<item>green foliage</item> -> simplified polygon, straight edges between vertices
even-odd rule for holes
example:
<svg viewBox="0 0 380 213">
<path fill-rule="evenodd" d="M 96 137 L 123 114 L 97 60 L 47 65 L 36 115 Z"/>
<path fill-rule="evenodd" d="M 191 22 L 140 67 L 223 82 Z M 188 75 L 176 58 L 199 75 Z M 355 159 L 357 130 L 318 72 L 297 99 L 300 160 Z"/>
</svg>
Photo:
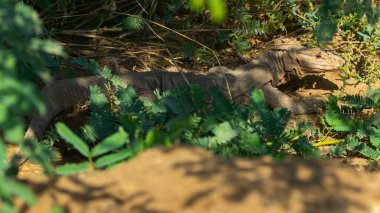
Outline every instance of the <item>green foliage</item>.
<svg viewBox="0 0 380 213">
<path fill-rule="evenodd" d="M 380 62 L 376 59 L 379 54 L 380 48 L 380 24 L 379 20 L 380 14 L 379 6 L 375 7 L 376 6 L 367 0 L 362 1 L 356 0 L 347 0 L 344 7 L 342 5 L 343 1 L 325 1 L 319 8 L 311 3 L 309 4 L 310 12 L 304 13 L 301 11 L 294 11 L 296 16 L 302 17 L 298 20 L 304 28 L 315 31 L 314 38 L 321 44 L 328 43 L 340 46 L 338 48 L 346 62 L 342 68 L 344 75 L 342 80 L 346 86 L 347 79 L 354 78 L 357 82 L 370 83 L 374 82 L 380 78 L 378 70 L 380 67 Z M 334 39 L 333 43 L 330 42 Z"/>
<path fill-rule="evenodd" d="M 217 23 L 221 23 L 226 19 L 227 15 L 227 10 L 225 0 L 208 0 L 207 5 L 209 9 L 210 7 L 211 19 L 211 20 Z"/>
<path fill-rule="evenodd" d="M 122 23 L 123 24 L 123 28 L 127 30 L 139 30 L 144 29 L 145 24 L 144 23 L 143 19 L 135 17 L 128 17 L 124 19 Z"/>
<path fill-rule="evenodd" d="M 291 12 L 293 8 L 301 6 L 299 4 L 295 5 L 285 1 L 278 2 L 270 0 L 252 1 L 244 0 L 242 1 L 232 1 L 231 4 L 232 4 L 231 15 L 240 25 L 233 34 L 233 36 L 246 36 L 251 37 L 259 35 L 270 35 L 275 33 L 279 31 L 286 31 L 285 22 L 292 19 L 293 19 Z"/>
<path fill-rule="evenodd" d="M 127 141 L 126 140 L 127 136 L 128 136 L 126 132 L 121 128 L 118 132 L 106 138 L 100 143 L 99 143 L 94 147 L 92 148 L 91 153 L 92 157 L 97 157 L 104 154 L 109 152 L 113 150 L 121 148 Z"/>
<path fill-rule="evenodd" d="M 206 7 L 205 5 L 205 1 L 203 0 L 189 0 L 189 4 L 191 8 L 194 12 L 198 13 L 202 12 L 205 8 Z"/>
<path fill-rule="evenodd" d="M 280 157 L 291 151 L 303 156 L 313 156 L 317 153 L 306 139 L 307 124 L 293 129 L 287 128 L 291 114 L 285 109 L 269 110 L 260 91 L 252 91 L 249 107 L 234 104 L 216 90 L 211 90 L 212 104 L 206 104 L 205 95 L 200 87 L 192 85 L 157 94 L 153 102 L 141 100 L 131 87 L 127 87 L 105 67 L 100 73 L 97 62 L 80 60 L 76 63 L 89 68 L 103 78 L 106 93 L 99 87 L 91 88 L 91 110 L 89 122 L 78 136 L 61 123 L 57 124 L 57 131 L 64 140 L 89 160 L 76 164 L 69 164 L 56 168 L 57 174 L 72 174 L 94 168 L 105 168 L 132 157 L 145 149 L 158 144 L 169 146 L 177 142 L 192 144 L 206 148 L 224 156 L 259 156 L 268 154 Z M 243 0 L 226 2 L 222 0 L 189 0 L 190 7 L 187 0 L 135 1 L 126 4 L 121 1 L 93 1 L 71 0 L 59 1 L 45 0 L 41 1 L 31 1 L 45 19 L 46 26 L 53 36 L 56 29 L 90 29 L 104 27 L 111 31 L 118 27 L 122 30 L 154 30 L 140 17 L 163 22 L 180 22 L 177 27 L 187 29 L 194 23 L 205 26 L 209 19 L 219 23 L 226 19 L 226 23 L 220 27 L 233 30 L 218 32 L 218 41 L 232 44 L 235 51 L 240 52 L 250 50 L 250 39 L 259 36 L 264 38 L 273 36 L 280 32 L 292 31 L 303 26 L 316 32 L 316 40 L 323 43 L 331 40 L 336 33 L 349 43 L 343 55 L 347 62 L 343 68 L 346 75 L 368 83 L 379 79 L 380 63 L 373 60 L 379 54 L 380 38 L 379 12 L 369 0 L 325 1 L 319 8 L 316 1 L 253 1 Z M 47 83 L 51 78 L 46 66 L 57 59 L 54 55 L 60 56 L 64 55 L 60 45 L 43 37 L 42 26 L 37 13 L 17 0 L 1 0 L 0 5 L 0 190 L 0 212 L 16 212 L 11 202 L 15 196 L 21 197 L 29 206 L 36 200 L 30 190 L 15 179 L 20 156 L 16 155 L 9 160 L 5 160 L 7 142 L 21 145 L 23 152 L 32 160 L 42 165 L 46 172 L 53 170 L 49 159 L 54 157 L 53 153 L 39 144 L 23 140 L 24 118 L 34 110 L 44 114 L 44 107 L 31 80 L 37 78 Z M 330 97 L 324 121 L 329 129 L 336 132 L 346 140 L 331 149 L 336 155 L 358 153 L 373 159 L 379 159 L 380 134 L 379 113 L 380 92 L 371 90 L 367 96 Z M 210 52 L 204 48 L 196 49 L 193 42 L 184 48 L 183 57 L 188 59 L 194 56 L 206 59 L 204 63 L 210 63 Z M 118 12 L 133 14 L 127 18 Z M 188 13 L 190 8 L 198 14 Z M 231 10 L 227 17 L 227 6 Z"/>
<path fill-rule="evenodd" d="M 65 210 L 64 212 L 63 208 L 60 207 L 55 205 L 55 207 L 54 205 L 51 212 L 54 213 L 65 213 Z"/>
<path fill-rule="evenodd" d="M 75 149 L 80 152 L 83 156 L 88 157 L 90 157 L 90 151 L 88 145 L 79 138 L 81 137 L 79 137 L 72 132 L 71 131 L 67 126 L 62 123 L 57 123 L 56 126 L 57 131 L 60 136 L 68 143 L 69 143 L 74 146 Z"/>
<path fill-rule="evenodd" d="M 343 80 L 354 77 L 362 82 L 373 82 L 380 77 L 378 71 L 380 63 L 373 60 L 376 56 L 380 45 L 379 32 L 379 7 L 375 7 L 370 0 L 299 1 L 291 0 L 284 1 L 262 0 L 241 0 L 237 1 L 213 0 L 183 0 L 145 1 L 131 2 L 126 5 L 118 1 L 84 1 L 75 0 L 55 2 L 51 0 L 47 0 L 43 3 L 39 2 L 34 4 L 38 8 L 44 12 L 44 18 L 48 28 L 55 29 L 65 30 L 80 29 L 90 29 L 90 33 L 100 34 L 107 37 L 111 36 L 106 32 L 114 32 L 112 40 L 123 42 L 129 41 L 126 36 L 135 34 L 124 30 L 140 32 L 134 32 L 144 36 L 132 41 L 144 44 L 152 42 L 157 42 L 157 38 L 165 40 L 169 46 L 182 47 L 172 37 L 173 33 L 161 32 L 168 30 L 143 20 L 146 19 L 167 26 L 176 31 L 185 29 L 186 33 L 199 30 L 216 31 L 205 36 L 195 34 L 189 37 L 198 39 L 212 48 L 222 49 L 229 45 L 233 47 L 234 51 L 239 53 L 247 51 L 253 46 L 266 42 L 271 38 L 278 37 L 280 33 L 289 33 L 300 32 L 301 27 L 313 31 L 315 40 L 322 44 L 330 41 L 335 38 L 334 35 L 342 36 L 349 47 L 340 49 L 344 51 L 343 55 L 347 62 L 342 69 L 346 75 Z M 178 48 L 184 59 L 193 59 L 202 65 L 214 66 L 216 62 L 209 59 L 214 57 L 209 51 L 202 47 L 197 47 L 193 45 L 183 45 L 183 48 Z M 209 22 L 210 14 L 212 19 L 226 20 L 216 28 L 215 24 Z M 148 31 L 154 32 L 155 36 L 146 36 Z M 219 36 L 214 40 L 212 36 Z M 77 6 L 81 4 L 84 8 Z M 170 42 L 174 40 L 174 45 Z"/>
<path fill-rule="evenodd" d="M 196 85 L 190 85 L 185 87 L 176 88 L 162 93 L 156 92 L 156 97 L 153 102 L 139 99 L 132 87 L 118 86 L 112 93 L 117 101 L 107 102 L 110 113 L 115 106 L 112 125 L 118 127 L 118 131 L 108 132 L 108 136 L 94 132 L 98 136 L 91 146 L 72 132 L 62 122 L 56 125 L 58 134 L 89 160 L 85 163 L 64 165 L 55 170 L 60 174 L 70 174 L 83 171 L 87 168 L 100 168 L 110 166 L 125 159 L 130 158 L 147 148 L 157 145 L 171 146 L 173 143 L 180 142 L 203 147 L 224 156 L 257 156 L 269 154 L 276 157 L 282 157 L 291 151 L 303 156 L 314 156 L 318 153 L 308 142 L 300 129 L 290 129 L 286 127 L 290 119 L 290 112 L 285 109 L 270 110 L 267 106 L 262 91 L 256 89 L 252 93 L 249 106 L 247 107 L 231 102 L 218 89 L 211 89 L 212 105 L 205 104 L 205 95 L 201 87 Z M 95 117 L 103 121 L 102 114 L 108 119 L 109 114 L 97 113 L 98 109 L 102 112 L 104 108 L 95 107 L 91 109 L 90 121 Z M 104 92 L 100 90 L 96 93 L 91 93 L 91 106 L 98 101 L 95 97 Z M 91 127 L 99 124 L 90 122 L 85 128 L 90 128 L 96 131 L 104 131 L 99 128 Z M 113 77 L 102 74 L 103 78 L 111 79 L 109 83 L 115 85 L 117 81 Z M 89 139 L 85 134 L 84 136 L 85 141 Z"/>
<path fill-rule="evenodd" d="M 346 81 L 346 79 L 353 78 L 359 82 L 372 83 L 380 79 L 380 75 L 378 71 L 380 67 L 380 61 L 376 60 L 380 50 L 380 22 L 373 25 L 371 25 L 366 17 L 359 19 L 359 15 L 350 15 L 343 17 L 339 20 L 338 24 L 340 35 L 348 41 L 346 50 L 342 55 L 347 63 L 342 68 L 342 70 L 346 75 L 343 80 Z"/>
<path fill-rule="evenodd" d="M 13 200 L 12 199 L 16 196 L 24 200 L 25 202 L 28 206 L 32 206 L 35 202 L 35 197 L 32 191 L 25 185 L 19 182 L 14 179 L 10 179 L 3 174 L 0 174 L 0 186 L 1 184 L 0 191 L 1 198 L 0 207 L 0 211 L 3 212 L 17 212 L 13 205 L 12 204 Z"/>
<path fill-rule="evenodd" d="M 134 150 L 126 149 L 121 150 L 121 151 L 106 155 L 97 159 L 95 162 L 95 168 L 102 168 L 106 167 L 110 165 L 113 165 L 121 161 L 129 158 L 135 155 L 134 152 Z"/>
<path fill-rule="evenodd" d="M 57 167 L 55 171 L 57 174 L 66 175 L 83 172 L 89 169 L 97 168 L 101 168 L 112 165 L 126 158 L 130 157 L 130 155 L 126 155 L 123 150 L 119 150 L 121 147 L 129 143 L 128 135 L 121 126 L 117 132 L 107 137 L 98 143 L 92 148 L 84 141 L 69 129 L 65 124 L 61 123 L 57 123 L 56 126 L 58 134 L 69 144 L 73 146 L 79 153 L 88 159 L 88 162 L 84 162 L 72 164 L 67 164 Z M 95 161 L 95 165 L 93 162 L 94 158 L 99 158 Z"/>
<path fill-rule="evenodd" d="M 46 60 L 54 57 L 47 54 L 64 55 L 61 46 L 50 40 L 42 39 L 42 24 L 38 17 L 38 14 L 29 7 L 19 1 L 13 0 L 2 0 L 0 4 L 0 98 L 0 188 L 0 212 L 15 212 L 12 205 L 12 201 L 15 196 L 19 197 L 25 201 L 29 206 L 33 204 L 35 199 L 30 189 L 16 180 L 15 177 L 18 171 L 17 166 L 21 158 L 17 153 L 9 159 L 5 159 L 7 143 L 13 143 L 19 145 L 24 154 L 28 155 L 30 159 L 41 164 L 47 173 L 52 170 L 52 166 L 48 159 L 52 157 L 52 153 L 47 150 L 39 144 L 35 144 L 30 141 L 24 141 L 24 117 L 31 114 L 35 109 L 38 113 L 44 113 L 45 111 L 43 103 L 38 96 L 38 93 L 31 79 L 36 77 L 45 82 L 50 81 L 50 75 L 46 67 Z"/>
<path fill-rule="evenodd" d="M 186 42 L 184 46 L 183 44 L 182 54 L 183 58 L 187 59 L 191 59 L 193 56 L 195 52 L 196 48 L 195 44 L 192 42 L 187 42 L 187 44 Z"/>
<path fill-rule="evenodd" d="M 363 96 L 357 95 L 347 95 L 342 97 L 330 96 L 327 105 L 327 110 L 324 119 L 325 119 L 329 129 L 338 132 L 345 140 L 341 143 L 331 148 L 333 154 L 340 156 L 345 155 L 348 153 L 359 153 L 371 159 L 380 159 L 380 109 L 380 89 L 372 90 L 369 88 L 368 94 Z"/>
<path fill-rule="evenodd" d="M 217 23 L 221 23 L 226 19 L 227 15 L 227 9 L 225 0 L 189 0 L 190 7 L 193 11 L 198 13 L 202 11 L 207 7 L 210 11 L 212 21 L 216 22 Z"/>
<path fill-rule="evenodd" d="M 110 104 L 106 96 L 102 92 L 101 88 L 97 86 L 93 86 L 95 87 L 90 87 L 91 100 L 90 101 L 91 105 L 90 106 L 92 110 L 91 115 L 89 119 L 89 126 L 86 126 L 85 129 L 88 134 L 92 138 L 91 141 L 95 141 L 98 138 L 102 138 L 106 136 L 111 132 L 115 131 L 116 127 L 113 123 L 112 112 L 110 111 L 109 104 Z M 103 122 L 99 122 L 100 119 Z"/>
<path fill-rule="evenodd" d="M 251 49 L 251 47 L 248 42 L 244 39 L 239 39 L 241 40 L 235 40 L 234 43 L 234 48 L 236 52 L 242 52 L 247 51 Z"/>
<path fill-rule="evenodd" d="M 334 35 L 338 31 L 339 19 L 345 16 L 355 16 L 358 20 L 365 18 L 371 26 L 376 25 L 380 20 L 380 9 L 375 7 L 371 0 L 349 0 L 345 1 L 335 0 L 324 0 L 318 11 L 320 19 L 320 22 L 316 29 L 316 34 L 317 40 L 321 43 L 331 41 Z"/>
<path fill-rule="evenodd" d="M 83 162 L 81 163 L 69 163 L 62 166 L 57 167 L 55 170 L 56 174 L 63 175 L 68 175 L 75 174 L 87 171 L 90 167 L 90 164 L 87 162 Z"/>
</svg>

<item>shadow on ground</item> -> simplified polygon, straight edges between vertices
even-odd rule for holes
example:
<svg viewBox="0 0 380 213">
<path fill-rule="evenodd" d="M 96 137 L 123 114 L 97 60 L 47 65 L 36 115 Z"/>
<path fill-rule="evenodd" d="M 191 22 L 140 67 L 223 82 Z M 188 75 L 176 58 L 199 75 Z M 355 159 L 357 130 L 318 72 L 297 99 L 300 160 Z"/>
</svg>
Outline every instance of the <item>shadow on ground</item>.
<svg viewBox="0 0 380 213">
<path fill-rule="evenodd" d="M 284 161 L 276 162 L 269 158 L 255 159 L 223 159 L 213 155 L 201 149 L 185 147 L 178 147 L 170 149 L 155 148 L 145 152 L 130 162 L 121 165 L 109 171 L 99 171 L 64 177 L 44 177 L 40 176 L 28 177 L 24 180 L 35 190 L 38 200 L 34 208 L 28 211 L 22 203 L 18 202 L 20 212 L 50 212 L 53 205 L 58 205 L 68 212 L 181 212 L 367 212 L 380 207 L 380 191 L 375 177 L 364 174 L 358 174 L 353 170 L 333 161 L 291 159 Z"/>
</svg>

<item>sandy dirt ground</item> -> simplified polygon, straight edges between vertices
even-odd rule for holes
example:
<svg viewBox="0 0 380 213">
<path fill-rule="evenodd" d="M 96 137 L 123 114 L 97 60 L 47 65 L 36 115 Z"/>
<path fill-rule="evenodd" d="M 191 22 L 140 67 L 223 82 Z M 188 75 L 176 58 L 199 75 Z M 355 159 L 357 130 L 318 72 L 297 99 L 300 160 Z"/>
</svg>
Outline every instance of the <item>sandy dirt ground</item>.
<svg viewBox="0 0 380 213">
<path fill-rule="evenodd" d="M 184 212 L 234 213 L 239 212 L 380 212 L 380 190 L 379 173 L 359 173 L 350 167 L 333 160 L 318 160 L 290 159 L 283 161 L 274 161 L 266 157 L 259 159 L 223 159 L 201 149 L 181 146 L 172 148 L 156 148 L 146 151 L 130 162 L 126 162 L 109 171 L 97 171 L 62 177 L 46 177 L 38 175 L 28 175 L 23 178 L 26 183 L 33 188 L 38 197 L 37 204 L 28 211 L 22 203 L 18 202 L 20 212 L 51 212 L 52 207 L 56 204 L 68 212 L 143 212 L 151 213 Z"/>
</svg>

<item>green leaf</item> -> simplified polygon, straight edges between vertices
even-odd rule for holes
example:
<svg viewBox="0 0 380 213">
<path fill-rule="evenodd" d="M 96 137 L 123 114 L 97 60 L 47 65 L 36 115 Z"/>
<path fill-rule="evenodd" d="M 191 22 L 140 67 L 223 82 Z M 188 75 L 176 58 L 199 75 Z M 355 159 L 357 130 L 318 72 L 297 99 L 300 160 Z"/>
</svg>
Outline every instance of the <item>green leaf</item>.
<svg viewBox="0 0 380 213">
<path fill-rule="evenodd" d="M 106 153 L 110 151 L 115 150 L 125 145 L 128 139 L 128 134 L 124 131 L 122 127 L 119 127 L 119 131 L 110 136 L 109 136 L 103 140 L 94 147 L 91 152 L 92 157 L 96 157 Z"/>
<path fill-rule="evenodd" d="M 249 102 L 249 107 L 250 111 L 254 112 L 258 112 L 265 111 L 269 110 L 267 106 L 267 104 L 265 100 L 263 91 L 260 89 L 255 88 L 251 93 L 251 94 Z"/>
<path fill-rule="evenodd" d="M 44 52 L 49 54 L 61 56 L 65 56 L 65 54 L 63 50 L 63 47 L 58 43 L 54 41 L 50 40 L 43 40 L 36 38 L 31 40 L 31 48 L 34 50 L 36 50 Z"/>
<path fill-rule="evenodd" d="M 5 167 L 6 161 L 6 157 L 7 147 L 4 141 L 0 139 L 0 171 Z"/>
<path fill-rule="evenodd" d="M 358 151 L 358 147 L 360 147 L 362 143 L 361 144 L 359 138 L 358 138 L 355 136 L 350 134 L 346 136 L 345 141 L 347 144 L 347 145 L 346 149 L 352 151 Z"/>
<path fill-rule="evenodd" d="M 380 130 L 377 129 L 372 127 L 370 130 L 370 143 L 378 149 L 380 149 Z"/>
<path fill-rule="evenodd" d="M 198 112 L 202 111 L 206 108 L 205 95 L 203 89 L 200 85 L 189 85 L 189 95 L 191 98 L 193 106 L 193 113 L 194 111 Z"/>
<path fill-rule="evenodd" d="M 379 151 L 375 150 L 367 145 L 365 144 L 363 144 L 363 145 L 359 151 L 359 153 L 360 153 L 369 158 L 374 160 L 378 160 L 380 156 L 380 155 Z"/>
<path fill-rule="evenodd" d="M 241 141 L 246 147 L 247 145 L 247 151 L 254 154 L 259 155 L 265 154 L 267 151 L 267 149 L 265 145 L 262 141 L 261 138 L 258 133 L 250 133 L 247 131 L 243 131 L 240 133 Z"/>
<path fill-rule="evenodd" d="M 24 115 L 30 112 L 33 107 L 36 107 L 39 113 L 44 113 L 44 105 L 39 98 L 38 93 L 32 85 L 26 81 L 24 81 L 21 79 L 13 79 L 13 77 L 8 76 L 5 81 L 1 79 L 0 90 L 0 102 L 4 107 L 10 115 L 7 115 L 9 122 L 16 122 L 13 120 L 19 120 L 21 115 Z M 0 58 L 2 56 L 0 50 Z M 0 60 L 0 66 L 1 64 L 1 58 Z M 15 118 L 14 115 L 18 115 Z"/>
<path fill-rule="evenodd" d="M 335 146 L 331 146 L 329 149 L 330 152 L 334 155 L 338 157 L 342 157 L 346 155 L 347 154 L 347 150 L 344 143 L 342 143 L 344 142 L 340 143 Z"/>
<path fill-rule="evenodd" d="M 5 174 L 3 170 L 0 174 L 0 186 L 3 186 L 0 189 L 0 196 L 1 200 L 11 200 L 12 196 L 10 189 L 8 186 L 8 182 L 13 180 L 9 180 L 9 178 L 5 176 Z M 0 206 L 0 211 L 1 209 L 1 204 Z"/>
<path fill-rule="evenodd" d="M 370 147 L 366 144 L 365 144 L 357 137 L 353 135 L 347 135 L 345 139 L 347 145 L 346 149 L 351 151 L 353 152 L 357 152 L 369 158 L 376 160 L 380 157 L 380 152 Z"/>
<path fill-rule="evenodd" d="M 17 125 L 10 128 L 9 128 L 6 130 L 4 135 L 6 140 L 13 143 L 17 143 L 17 144 L 22 142 L 24 138 L 23 136 L 24 134 L 24 126 L 22 125 Z"/>
<path fill-rule="evenodd" d="M 177 115 L 182 116 L 187 116 L 192 113 L 202 110 L 205 106 L 203 92 L 200 86 L 196 85 L 189 85 L 184 87 L 180 87 L 167 91 L 163 99 L 164 102 L 171 111 Z"/>
<path fill-rule="evenodd" d="M 46 174 L 52 174 L 54 169 L 53 170 L 53 166 L 52 162 L 56 159 L 57 155 L 57 153 L 53 150 L 48 148 L 44 145 L 35 141 L 25 141 L 23 145 L 23 151 L 28 157 L 31 161 L 39 164 L 43 169 Z"/>
<path fill-rule="evenodd" d="M 192 42 L 187 42 L 187 44 L 186 42 L 184 46 L 183 44 L 182 54 L 183 58 L 187 59 L 191 59 L 194 55 L 194 53 L 196 49 L 196 45 Z"/>
<path fill-rule="evenodd" d="M 334 35 L 337 31 L 337 20 L 333 19 L 328 20 L 322 21 L 321 21 L 319 25 L 315 28 L 315 33 L 317 38 L 317 42 L 322 44 L 327 42 L 331 41 Z"/>
<path fill-rule="evenodd" d="M 205 4 L 204 0 L 189 0 L 189 4 L 192 11 L 196 13 L 199 13 L 205 9 Z"/>
<path fill-rule="evenodd" d="M 95 74 L 99 74 L 99 63 L 93 59 L 89 59 L 80 57 L 72 60 L 72 62 L 73 64 L 81 66 L 86 69 L 89 70 Z"/>
<path fill-rule="evenodd" d="M 83 156 L 88 157 L 89 157 L 90 153 L 88 145 L 84 142 L 67 127 L 64 123 L 59 122 L 56 124 L 56 128 L 59 135 L 68 143 L 69 143 L 74 146 L 75 149 L 80 152 Z"/>
<path fill-rule="evenodd" d="M 210 10 L 212 22 L 213 21 L 217 23 L 221 23 L 226 19 L 227 15 L 227 8 L 225 0 L 208 0 L 208 6 Z"/>
<path fill-rule="evenodd" d="M 370 39 L 371 39 L 371 36 L 370 36 L 366 34 L 361 32 L 357 32 L 357 33 L 361 38 L 362 36 L 363 41 L 366 42 Z"/>
<path fill-rule="evenodd" d="M 133 150 L 127 149 L 121 151 L 120 152 L 107 155 L 100 158 L 95 161 L 95 167 L 98 168 L 103 168 L 114 164 L 121 161 L 134 155 L 134 154 Z"/>
<path fill-rule="evenodd" d="M 229 33 L 224 31 L 220 31 L 219 33 L 218 31 L 218 35 L 217 40 L 221 43 L 223 43 L 229 40 L 230 39 L 230 35 Z"/>
<path fill-rule="evenodd" d="M 70 164 L 66 164 L 62 166 L 57 167 L 55 170 L 56 174 L 63 175 L 68 175 L 80 173 L 86 171 L 89 167 L 89 163 L 87 162 L 82 162 L 84 163 Z"/>
<path fill-rule="evenodd" d="M 106 96 L 100 86 L 90 86 L 90 103 L 91 111 L 89 119 L 88 130 L 89 133 L 93 133 L 90 138 L 102 139 L 108 136 L 113 132 L 117 131 L 117 126 L 114 122 L 111 111 L 110 104 Z M 98 122 L 101 120 L 103 122 Z"/>
<path fill-rule="evenodd" d="M 142 18 L 134 17 L 126 17 L 122 22 L 123 28 L 126 30 L 139 30 L 144 29 L 145 25 L 145 23 L 143 19 Z"/>
<path fill-rule="evenodd" d="M 319 150 L 313 147 L 308 140 L 303 137 L 299 137 L 299 139 L 294 143 L 292 147 L 297 153 L 297 155 L 301 156 L 310 157 L 319 157 L 320 155 L 320 154 Z"/>
<path fill-rule="evenodd" d="M 35 203 L 36 199 L 33 193 L 29 187 L 17 181 L 8 179 L 5 184 L 3 183 L 1 183 L 4 188 L 3 190 L 5 190 L 19 197 L 23 200 L 24 200 L 26 204 L 30 207 L 31 206 Z"/>
<path fill-rule="evenodd" d="M 339 11 L 341 11 L 342 1 L 333 0 L 335 1 L 328 0 L 324 0 L 322 4 L 320 6 L 318 11 L 319 15 L 321 18 L 321 20 L 319 24 L 315 29 L 315 33 L 317 38 L 318 43 L 325 43 L 331 41 L 334 35 L 337 31 L 337 20 L 334 16 L 333 14 L 338 14 Z"/>
<path fill-rule="evenodd" d="M 368 92 L 367 90 L 368 96 L 373 100 L 375 107 L 377 104 L 377 108 L 379 108 L 380 106 L 380 88 L 374 89 L 372 89 L 369 85 L 368 87 Z"/>
<path fill-rule="evenodd" d="M 200 127 L 200 131 L 203 133 L 207 133 L 216 127 L 220 122 L 215 116 L 212 116 L 205 118 L 203 122 Z"/>
<path fill-rule="evenodd" d="M 35 203 L 36 199 L 33 192 L 31 190 L 28 186 L 15 181 L 11 184 L 12 190 L 14 194 L 24 200 L 28 206 L 32 206 Z"/>
<path fill-rule="evenodd" d="M 212 132 L 213 132 L 215 136 L 217 141 L 220 143 L 226 143 L 228 142 L 237 136 L 237 131 L 232 128 L 229 122 L 224 122 L 214 128 Z"/>
<path fill-rule="evenodd" d="M 240 40 L 235 40 L 234 45 L 235 51 L 239 52 L 246 51 L 250 50 L 251 48 L 250 44 L 244 39 L 238 39 Z"/>
<path fill-rule="evenodd" d="M 18 213 L 18 211 L 14 205 L 12 203 L 4 201 L 1 205 L 0 203 L 0 212 L 13 213 Z"/>
<path fill-rule="evenodd" d="M 8 107 L 6 106 L 2 103 L 0 103 L 0 124 L 6 122 L 6 121 L 8 118 Z"/>
<path fill-rule="evenodd" d="M 145 139 L 145 147 L 150 147 L 156 144 L 161 144 L 170 145 L 171 143 L 168 133 L 154 128 L 151 128 L 147 133 Z"/>
<path fill-rule="evenodd" d="M 126 89 L 127 87 L 127 86 L 119 76 L 113 76 L 109 79 L 114 86 L 119 89 Z"/>
<path fill-rule="evenodd" d="M 64 209 L 56 205 L 54 205 L 52 209 L 51 213 L 65 213 L 65 211 L 63 210 Z"/>
<path fill-rule="evenodd" d="M 325 117 L 326 121 L 334 130 L 339 131 L 352 131 L 358 128 L 358 123 L 354 120 L 348 117 L 342 116 L 338 112 L 328 109 L 326 112 Z"/>
<path fill-rule="evenodd" d="M 233 114 L 234 110 L 232 103 L 232 102 L 225 97 L 221 91 L 216 88 L 212 88 L 211 91 L 212 101 L 214 113 L 219 116 L 224 118 L 228 117 Z"/>
<path fill-rule="evenodd" d="M 116 93 L 117 98 L 120 102 L 118 105 L 118 113 L 120 117 L 131 116 L 131 114 L 141 114 L 143 113 L 145 109 L 143 101 L 139 98 L 135 91 L 131 86 L 127 86 L 127 87 L 123 89 L 119 89 Z"/>
</svg>

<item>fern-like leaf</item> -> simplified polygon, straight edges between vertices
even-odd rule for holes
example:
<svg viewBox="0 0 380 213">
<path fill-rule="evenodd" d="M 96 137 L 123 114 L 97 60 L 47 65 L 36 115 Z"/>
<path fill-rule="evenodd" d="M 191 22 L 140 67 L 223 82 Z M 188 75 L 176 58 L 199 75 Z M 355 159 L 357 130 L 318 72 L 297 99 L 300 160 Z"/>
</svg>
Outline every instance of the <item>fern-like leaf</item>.
<svg viewBox="0 0 380 213">
<path fill-rule="evenodd" d="M 124 128 L 119 127 L 119 131 L 109 136 L 97 144 L 91 151 L 91 155 L 92 157 L 96 157 L 111 151 L 119 148 L 126 144 L 126 143 L 128 140 L 128 134 L 122 129 Z"/>
<path fill-rule="evenodd" d="M 143 19 L 136 17 L 127 17 L 122 21 L 123 27 L 126 30 L 140 30 L 145 28 L 145 23 Z"/>
<path fill-rule="evenodd" d="M 106 137 L 111 134 L 117 130 L 117 125 L 115 124 L 113 119 L 109 101 L 102 91 L 101 87 L 95 86 L 90 86 L 90 103 L 91 111 L 89 119 L 89 126 L 93 129 L 88 129 L 88 133 L 89 132 L 94 134 L 92 138 L 101 139 Z"/>
<path fill-rule="evenodd" d="M 74 146 L 75 149 L 83 155 L 83 156 L 88 157 L 90 156 L 90 151 L 88 146 L 81 138 L 76 135 L 64 124 L 60 122 L 59 121 L 56 125 L 56 128 L 59 135 L 68 143 L 69 143 Z"/>
<path fill-rule="evenodd" d="M 213 108 L 213 114 L 221 118 L 225 118 L 227 119 L 231 116 L 233 115 L 234 110 L 232 102 L 225 97 L 221 91 L 215 88 L 212 88 L 211 91 L 212 100 Z"/>
<path fill-rule="evenodd" d="M 214 128 L 212 131 L 215 136 L 215 140 L 220 144 L 226 143 L 228 142 L 237 136 L 238 134 L 237 130 L 233 129 L 229 122 L 223 122 Z"/>
<path fill-rule="evenodd" d="M 134 155 L 133 150 L 128 149 L 124 149 L 124 150 L 115 153 L 109 154 L 107 155 L 97 159 L 94 164 L 96 168 L 103 168 L 114 164 L 133 156 Z"/>
</svg>

